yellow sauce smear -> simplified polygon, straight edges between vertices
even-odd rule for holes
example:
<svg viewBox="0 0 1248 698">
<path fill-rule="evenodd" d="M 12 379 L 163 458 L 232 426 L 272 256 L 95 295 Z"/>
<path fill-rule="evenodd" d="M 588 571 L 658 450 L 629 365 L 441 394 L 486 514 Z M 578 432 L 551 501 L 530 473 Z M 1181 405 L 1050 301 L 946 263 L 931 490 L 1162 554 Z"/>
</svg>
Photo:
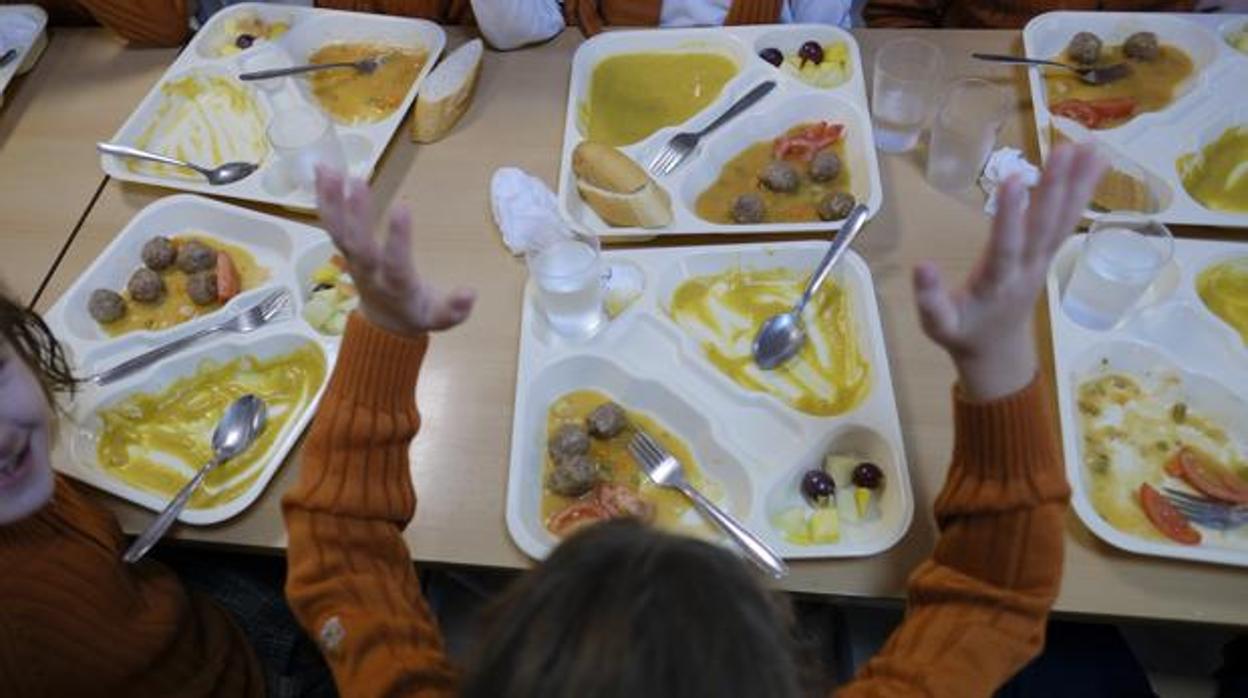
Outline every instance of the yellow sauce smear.
<svg viewBox="0 0 1248 698">
<path fill-rule="evenodd" d="M 160 302 L 152 304 L 141 303 L 134 301 L 127 290 L 120 291 L 126 302 L 126 314 L 117 321 L 99 325 L 108 336 L 115 337 L 139 330 L 155 331 L 165 329 L 220 309 L 224 304 L 220 302 L 204 305 L 196 305 L 189 297 L 187 286 L 190 276 L 179 270 L 176 265 L 159 272 L 166 285 L 166 294 Z M 229 255 L 239 274 L 240 292 L 251 290 L 263 283 L 268 278 L 268 270 L 258 265 L 250 253 L 243 248 L 200 235 L 190 234 L 170 238 L 175 246 L 191 241 L 198 241 L 215 250 Z"/>
<path fill-rule="evenodd" d="M 1194 64 L 1185 52 L 1173 45 L 1159 44 L 1159 55 L 1153 61 L 1140 61 L 1124 56 L 1121 45 L 1104 46 L 1096 65 L 1102 67 L 1125 62 L 1131 71 L 1122 79 L 1101 85 L 1085 84 L 1075 73 L 1059 69 L 1046 70 L 1044 74 L 1047 104 L 1051 107 L 1056 103 L 1070 99 L 1089 101 L 1126 97 L 1136 100 L 1135 113 L 1125 118 L 1106 120 L 1098 129 L 1112 128 L 1125 123 L 1140 113 L 1159 111 L 1172 103 L 1176 89 L 1194 72 Z M 1053 60 L 1072 65 L 1080 65 L 1064 52 Z"/>
<path fill-rule="evenodd" d="M 1234 213 L 1248 213 L 1248 126 L 1242 125 L 1227 130 L 1197 153 L 1185 154 L 1175 162 L 1185 190 L 1202 205 L 1213 210 Z"/>
<path fill-rule="evenodd" d="M 1197 277 L 1196 286 L 1199 297 L 1210 310 L 1239 333 L 1245 344 L 1248 344 L 1248 257 L 1241 257 L 1213 265 L 1203 270 Z"/>
<path fill-rule="evenodd" d="M 681 521 L 691 506 L 688 499 L 680 492 L 655 486 L 640 469 L 626 448 L 635 431 L 626 428 L 620 435 L 606 440 L 591 437 L 589 457 L 606 467 L 605 481 L 624 485 L 635 491 L 640 498 L 655 505 L 655 526 L 668 530 L 699 534 L 710 534 L 703 524 L 691 525 Z M 691 484 L 712 499 L 719 499 L 717 484 L 707 480 L 696 462 L 688 445 L 651 417 L 623 406 L 630 424 L 640 428 L 653 437 L 680 461 Z M 588 416 L 594 409 L 612 400 L 605 394 L 592 390 L 580 390 L 563 395 L 550 406 L 547 421 L 547 438 L 551 438 L 558 429 L 567 424 L 583 427 Z M 594 499 L 593 491 L 576 498 L 566 497 L 554 493 L 544 487 L 541 502 L 541 515 L 544 522 L 570 505 Z M 553 458 L 546 452 L 542 476 L 544 483 L 554 467 Z"/>
<path fill-rule="evenodd" d="M 401 106 L 427 59 L 427 51 L 371 43 L 329 43 L 309 56 L 309 63 L 316 64 L 358 61 L 372 57 L 384 56 L 383 62 L 372 74 L 365 74 L 351 68 L 324 70 L 312 74 L 310 81 L 312 92 L 325 110 L 338 122 L 348 124 L 379 121 L 389 116 Z"/>
<path fill-rule="evenodd" d="M 1165 377 L 1153 391 L 1145 388 L 1136 377 L 1120 373 L 1109 373 L 1086 381 L 1079 386 L 1077 401 L 1080 418 L 1083 460 L 1090 499 L 1096 511 L 1110 524 L 1123 532 L 1154 540 L 1167 540 L 1148 519 L 1138 501 L 1140 484 L 1148 483 L 1159 490 L 1164 486 L 1185 487 L 1178 480 L 1169 480 L 1164 470 L 1165 465 L 1183 447 L 1200 452 L 1213 462 L 1230 463 L 1232 472 L 1247 473 L 1248 466 L 1240 459 L 1233 442 L 1223 427 L 1189 407 L 1181 398 L 1181 383 L 1177 376 Z"/>
<path fill-rule="evenodd" d="M 722 54 L 691 52 L 653 52 L 612 55 L 598 63 L 592 73 L 588 103 L 582 107 L 590 140 L 613 146 L 625 146 L 642 140 L 661 128 L 685 122 L 711 104 L 719 95 L 725 84 L 737 74 L 739 66 Z"/>
<path fill-rule="evenodd" d="M 223 364 L 206 359 L 193 375 L 179 379 L 160 392 L 134 394 L 97 413 L 103 425 L 98 435 L 97 458 L 104 472 L 132 486 L 165 497 L 172 497 L 212 455 L 211 437 L 217 423 L 231 402 L 250 392 L 266 401 L 269 422 L 261 436 L 245 453 L 212 471 L 190 501 L 190 508 L 210 508 L 225 504 L 245 493 L 260 475 L 261 466 L 284 427 L 304 411 L 326 377 L 326 364 L 322 351 L 309 341 L 291 352 L 264 360 L 251 356 L 242 356 Z"/>
<path fill-rule="evenodd" d="M 796 356 L 777 370 L 763 371 L 754 363 L 751 348 L 758 329 L 767 318 L 789 310 L 802 293 L 809 276 L 787 269 L 751 270 L 734 269 L 715 275 L 691 278 L 678 287 L 673 296 L 669 313 L 675 322 L 700 343 L 709 361 L 744 389 L 771 394 L 798 411 L 817 416 L 841 415 L 859 405 L 870 391 L 870 364 L 860 351 L 850 295 L 845 288 L 830 278 L 806 307 L 804 318 L 808 340 Z"/>
<path fill-rule="evenodd" d="M 207 167 L 213 167 L 232 161 L 262 163 L 268 153 L 265 119 L 249 88 L 237 80 L 216 75 L 194 74 L 162 85 L 162 101 L 153 120 L 135 142 L 139 148 L 150 150 Z M 142 161 L 132 160 L 128 165 L 131 171 L 163 176 L 202 180 L 202 175 L 186 168 Z"/>
<path fill-rule="evenodd" d="M 732 215 L 733 206 L 738 196 L 748 193 L 758 194 L 764 201 L 766 222 L 797 222 L 820 221 L 816 208 L 823 197 L 836 192 L 850 192 L 851 175 L 845 153 L 845 138 L 841 139 L 824 149 L 834 152 L 843 164 L 837 178 L 824 182 L 814 182 L 804 170 L 809 164 L 796 160 L 787 160 L 799 170 L 799 187 L 793 192 L 775 192 L 760 184 L 759 176 L 773 159 L 773 140 L 761 141 L 750 146 L 725 164 L 719 176 L 712 185 L 698 196 L 695 203 L 696 214 L 705 220 L 722 224 L 737 224 Z M 787 136 L 796 135 L 815 124 L 801 124 L 786 132 Z"/>
</svg>

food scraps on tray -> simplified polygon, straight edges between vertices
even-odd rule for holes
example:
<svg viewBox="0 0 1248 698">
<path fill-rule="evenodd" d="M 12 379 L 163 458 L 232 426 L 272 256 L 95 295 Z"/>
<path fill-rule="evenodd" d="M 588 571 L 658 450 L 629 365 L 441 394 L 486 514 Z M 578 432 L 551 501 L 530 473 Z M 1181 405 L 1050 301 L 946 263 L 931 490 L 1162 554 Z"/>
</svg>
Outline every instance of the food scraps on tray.
<svg viewBox="0 0 1248 698">
<path fill-rule="evenodd" d="M 118 291 L 103 288 L 92 290 L 86 310 L 108 335 L 114 337 L 138 330 L 156 331 L 171 327 L 216 310 L 239 293 L 257 287 L 269 274 L 245 249 L 194 233 L 172 237 L 157 236 L 149 239 L 141 249 L 141 266 L 129 277 L 125 289 Z"/>
<path fill-rule="evenodd" d="M 1178 159 L 1176 166 L 1184 188 L 1191 197 L 1208 209 L 1231 213 L 1248 213 L 1248 124 L 1242 124 L 1225 130 L 1218 138 L 1204 146 L 1198 153 L 1188 153 Z"/>
<path fill-rule="evenodd" d="M 798 125 L 777 138 L 753 144 L 726 163 L 714 183 L 697 197 L 695 208 L 698 215 L 708 221 L 724 224 L 746 224 L 844 220 L 857 202 L 850 192 L 851 173 L 845 159 L 845 126 L 821 121 Z"/>
<path fill-rule="evenodd" d="M 205 359 L 192 374 L 178 379 L 159 392 L 136 392 L 96 412 L 101 424 L 97 437 L 97 456 L 101 470 L 130 486 L 165 497 L 172 497 L 212 455 L 211 437 L 216 424 L 230 403 L 249 392 L 263 398 L 269 411 L 266 429 L 247 451 L 212 471 L 189 501 L 190 508 L 209 508 L 225 504 L 244 494 L 261 474 L 260 466 L 287 424 L 296 419 L 306 409 L 326 378 L 326 363 L 322 352 L 313 342 L 305 342 L 291 352 L 265 359 L 246 354 L 223 363 Z"/>
<path fill-rule="evenodd" d="M 849 50 L 845 42 L 837 41 L 824 44 L 811 40 L 803 43 L 796 52 L 786 53 L 775 47 L 768 47 L 759 51 L 760 58 L 778 68 L 783 72 L 815 87 L 830 88 L 843 84 L 850 78 L 851 72 Z"/>
<path fill-rule="evenodd" d="M 881 516 L 880 499 L 885 486 L 885 476 L 880 467 L 873 462 L 851 455 L 833 453 L 826 456 L 821 468 L 805 472 L 799 483 L 799 490 L 805 505 L 785 509 L 773 518 L 773 524 L 784 536 L 788 542 L 798 545 L 818 545 L 836 543 L 841 539 L 842 524 L 855 524 L 879 520 Z"/>
<path fill-rule="evenodd" d="M 1111 525 L 1126 533 L 1154 540 L 1164 539 L 1186 545 L 1198 544 L 1214 533 L 1193 525 L 1160 494 L 1167 486 L 1225 502 L 1248 503 L 1248 468 L 1229 429 L 1242 428 L 1243 424 L 1221 424 L 1198 411 L 1183 399 L 1182 378 L 1169 372 L 1144 378 L 1119 372 L 1111 372 L 1088 379 L 1079 385 L 1077 398 L 1082 438 L 1082 456 L 1090 500 L 1096 511 Z M 1240 535 L 1232 530 L 1227 537 Z"/>
<path fill-rule="evenodd" d="M 547 451 L 544 458 L 541 515 L 548 530 L 556 536 L 565 537 L 581 527 L 611 518 L 633 517 L 669 530 L 696 533 L 706 528 L 681 521 L 691 506 L 681 492 L 655 486 L 634 461 L 627 447 L 637 427 L 647 432 L 680 461 L 692 485 L 714 500 L 716 487 L 704 477 L 688 446 L 649 415 L 626 409 L 602 393 L 591 390 L 580 390 L 563 395 L 550 406 L 547 421 Z"/>
<path fill-rule="evenodd" d="M 170 156 L 206 167 L 215 167 L 228 162 L 262 163 L 270 152 L 266 132 L 266 117 L 246 83 L 221 75 L 197 72 L 161 85 L 161 100 L 152 119 L 136 140 L 136 147 Z M 139 160 L 131 160 L 127 165 L 132 171 L 157 176 L 197 179 L 203 177 L 191 169 Z"/>
<path fill-rule="evenodd" d="M 610 226 L 653 228 L 667 226 L 673 219 L 670 196 L 666 190 L 649 176 L 636 162 L 614 147 L 590 141 L 582 141 L 572 152 L 572 166 L 579 196 Z"/>
<path fill-rule="evenodd" d="M 1233 48 L 1243 54 L 1248 54 L 1248 22 L 1246 22 L 1237 29 L 1230 31 L 1226 36 L 1227 43 Z"/>
<path fill-rule="evenodd" d="M 312 93 L 323 108 L 335 121 L 345 124 L 379 121 L 388 117 L 402 105 L 410 89 L 419 75 L 428 57 L 427 51 L 376 43 L 335 42 L 323 46 L 309 56 L 308 62 L 314 64 L 354 62 L 370 58 L 381 58 L 381 64 L 371 73 L 364 73 L 352 68 L 322 70 L 311 74 L 310 81 Z"/>
<path fill-rule="evenodd" d="M 212 48 L 217 56 L 224 57 L 236 55 L 263 41 L 273 41 L 284 35 L 290 28 L 289 22 L 281 21 L 268 22 L 255 13 L 242 11 L 232 14 L 224 20 L 221 35 Z"/>
<path fill-rule="evenodd" d="M 312 285 L 310 295 L 304 306 L 303 317 L 315 329 L 324 334 L 337 336 L 344 334 L 349 314 L 359 305 L 359 296 L 353 281 L 346 268 L 345 258 L 335 253 L 324 263 L 313 270 L 310 279 Z"/>
<path fill-rule="evenodd" d="M 606 57 L 594 67 L 590 80 L 588 100 L 579 107 L 588 140 L 611 146 L 626 146 L 642 140 L 660 129 L 687 121 L 715 101 L 728 81 L 736 75 L 739 68 L 733 60 L 721 53 L 688 51 L 621 53 Z"/>
<path fill-rule="evenodd" d="M 1248 346 L 1248 257 L 1238 257 L 1214 264 L 1201 271 L 1196 280 L 1197 293 L 1207 308 L 1229 326 L 1239 333 L 1244 343 Z"/>
<path fill-rule="evenodd" d="M 789 310 L 803 291 L 809 275 L 785 268 L 751 270 L 734 268 L 718 274 L 689 278 L 674 291 L 668 311 L 673 321 L 701 345 L 704 355 L 718 369 L 744 389 L 770 394 L 794 409 L 815 416 L 835 416 L 852 410 L 870 391 L 870 365 L 860 349 L 850 294 L 843 285 L 830 278 L 805 308 L 805 322 L 809 338 L 797 355 L 780 368 L 764 372 L 754 363 L 751 346 L 758 329 L 768 317 Z"/>
</svg>

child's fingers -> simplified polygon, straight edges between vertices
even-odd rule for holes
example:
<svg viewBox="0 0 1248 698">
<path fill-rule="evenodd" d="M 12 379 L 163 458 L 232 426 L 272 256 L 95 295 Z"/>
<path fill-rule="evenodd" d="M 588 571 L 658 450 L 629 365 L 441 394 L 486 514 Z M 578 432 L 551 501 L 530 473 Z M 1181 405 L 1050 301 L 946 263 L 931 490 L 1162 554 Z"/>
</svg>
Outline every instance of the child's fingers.
<svg viewBox="0 0 1248 698">
<path fill-rule="evenodd" d="M 1054 149 L 1044 169 L 1039 185 L 1032 191 L 1027 218 L 1029 235 L 1036 236 L 1047 239 L 1051 231 L 1058 226 L 1062 213 L 1061 209 L 1066 197 L 1066 179 L 1069 173 L 1069 166 L 1073 151 L 1069 146 L 1061 145 Z"/>
<path fill-rule="evenodd" d="M 346 186 L 345 211 L 345 222 L 346 234 L 352 240 L 352 261 L 370 267 L 377 263 L 377 246 L 372 234 L 372 206 L 371 193 L 366 183 L 357 179 L 349 179 Z"/>
<path fill-rule="evenodd" d="M 316 186 L 318 210 L 329 234 L 340 248 L 345 247 L 344 240 L 346 230 L 345 217 L 345 210 L 343 200 L 343 179 L 341 174 L 325 166 L 318 166 L 316 173 Z"/>
<path fill-rule="evenodd" d="M 957 310 L 952 298 L 946 290 L 936 267 L 931 262 L 924 262 L 916 266 L 913 275 L 913 284 L 922 327 L 931 338 L 942 345 L 946 344 L 952 340 L 957 328 Z"/>
<path fill-rule="evenodd" d="M 1091 144 L 1083 144 L 1077 149 L 1070 168 L 1069 183 L 1066 201 L 1064 205 L 1064 216 L 1060 227 L 1055 233 L 1050 241 L 1050 247 L 1052 251 L 1056 250 L 1077 225 L 1093 194 L 1104 172 L 1107 162 L 1096 147 Z"/>
<path fill-rule="evenodd" d="M 383 244 L 381 266 L 384 277 L 393 284 L 403 289 L 415 287 L 416 275 L 411 258 L 411 214 L 405 207 L 396 207 L 391 212 L 388 225 L 388 233 Z"/>
<path fill-rule="evenodd" d="M 1008 278 L 1009 269 L 1017 264 L 1025 246 L 1030 247 L 1030 240 L 1025 240 L 1023 196 L 1024 188 L 1018 176 L 1011 176 L 1004 181 L 998 193 L 998 205 L 997 212 L 993 220 L 991 235 L 987 250 L 986 271 L 993 279 Z"/>
</svg>

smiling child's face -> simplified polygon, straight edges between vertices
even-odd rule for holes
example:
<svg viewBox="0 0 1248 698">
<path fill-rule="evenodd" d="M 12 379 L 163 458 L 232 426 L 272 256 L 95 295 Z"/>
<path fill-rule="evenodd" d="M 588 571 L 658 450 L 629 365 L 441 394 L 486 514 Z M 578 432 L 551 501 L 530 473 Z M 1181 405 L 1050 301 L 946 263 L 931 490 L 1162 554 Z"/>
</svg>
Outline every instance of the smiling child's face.
<svg viewBox="0 0 1248 698">
<path fill-rule="evenodd" d="M 16 522 L 28 517 L 48 503 L 53 491 L 54 479 L 49 457 L 50 435 L 53 418 L 51 405 L 35 374 L 10 344 L 0 338 L 0 526 Z"/>
</svg>

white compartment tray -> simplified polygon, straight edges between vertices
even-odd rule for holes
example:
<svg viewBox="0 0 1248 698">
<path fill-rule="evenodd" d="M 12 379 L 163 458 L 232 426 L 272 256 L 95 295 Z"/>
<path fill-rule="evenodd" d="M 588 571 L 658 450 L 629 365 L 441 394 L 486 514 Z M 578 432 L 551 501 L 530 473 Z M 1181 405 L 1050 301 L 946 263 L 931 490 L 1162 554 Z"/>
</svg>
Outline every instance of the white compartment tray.
<svg viewBox="0 0 1248 698">
<path fill-rule="evenodd" d="M 1198 526 L 1204 538 L 1200 545 L 1186 546 L 1160 538 L 1148 538 L 1123 531 L 1109 523 L 1094 507 L 1089 493 L 1091 473 L 1084 465 L 1084 451 L 1077 392 L 1084 380 L 1118 370 L 1149 382 L 1161 382 L 1174 375 L 1180 380 L 1170 391 L 1192 408 L 1213 418 L 1228 434 L 1241 459 L 1248 457 L 1248 350 L 1237 332 L 1210 311 L 1196 293 L 1196 276 L 1210 265 L 1233 258 L 1248 258 L 1248 246 L 1240 243 L 1176 239 L 1174 257 L 1136 307 L 1113 329 L 1094 332 L 1068 318 L 1061 305 L 1062 293 L 1074 267 L 1085 236 L 1071 238 L 1060 251 L 1047 279 L 1058 397 L 1067 473 L 1072 486 L 1074 508 L 1083 522 L 1099 537 L 1118 548 L 1147 555 L 1248 566 L 1248 526 L 1224 533 Z"/>
<path fill-rule="evenodd" d="M 46 28 L 48 17 L 46 11 L 36 4 L 0 6 L 0 54 L 14 48 L 17 54 L 9 63 L 0 69 L 0 106 L 4 101 L 4 92 L 13 78 L 30 70 L 41 55 L 47 44 Z"/>
<path fill-rule="evenodd" d="M 573 344 L 551 333 L 535 303 L 531 285 L 526 293 L 523 308 L 507 500 L 507 525 L 512 538 L 527 555 L 541 559 L 559 542 L 546 528 L 540 514 L 548 410 L 554 400 L 572 390 L 593 389 L 607 394 L 628 408 L 648 414 L 687 443 L 707 478 L 721 486 L 724 506 L 787 558 L 855 557 L 877 554 L 896 544 L 908 529 L 913 513 L 913 500 L 889 366 L 870 271 L 858 255 L 849 250 L 831 276 L 849 291 L 857 337 L 871 370 L 869 394 L 854 408 L 836 417 L 815 417 L 798 411 L 770 395 L 746 391 L 704 359 L 700 345 L 667 315 L 670 294 L 686 279 L 736 268 L 757 269 L 785 268 L 810 273 L 826 250 L 825 242 L 605 251 L 613 275 L 630 272 L 645 280 L 641 295 L 591 340 Z M 879 520 L 842 525 L 841 540 L 834 544 L 804 546 L 787 542 L 771 521 L 780 511 L 801 504 L 798 484 L 804 471 L 821 466 L 824 455 L 833 449 L 871 458 L 884 470 L 886 481 Z"/>
<path fill-rule="evenodd" d="M 96 410 L 132 393 L 156 391 L 174 379 L 193 374 L 202 360 L 227 361 L 244 353 L 267 358 L 312 341 L 320 350 L 326 362 L 325 379 L 298 417 L 287 422 L 274 444 L 257 465 L 261 473 L 240 496 L 212 508 L 186 508 L 178 520 L 198 525 L 219 523 L 243 511 L 259 496 L 298 440 L 314 413 L 337 357 L 341 338 L 320 334 L 301 317 L 309 291 L 308 274 L 331 255 L 334 246 L 323 230 L 193 195 L 175 195 L 160 200 L 141 210 L 45 315 L 49 326 L 69 350 L 74 375 L 85 376 L 116 365 L 125 359 L 229 317 L 281 287 L 290 291 L 293 313 L 288 320 L 271 324 L 246 335 L 219 333 L 133 375 L 102 388 L 85 383 L 75 399 L 66 406 L 69 415 L 59 432 L 54 462 L 64 473 L 155 512 L 167 505 L 168 497 L 131 486 L 100 469 L 95 448 Z M 140 267 L 139 251 L 147 240 L 157 235 L 172 236 L 193 232 L 247 249 L 259 265 L 268 268 L 268 280 L 240 294 L 216 311 L 161 331 L 137 331 L 109 338 L 86 312 L 90 292 L 98 288 L 121 290 L 134 270 Z"/>
</svg>

